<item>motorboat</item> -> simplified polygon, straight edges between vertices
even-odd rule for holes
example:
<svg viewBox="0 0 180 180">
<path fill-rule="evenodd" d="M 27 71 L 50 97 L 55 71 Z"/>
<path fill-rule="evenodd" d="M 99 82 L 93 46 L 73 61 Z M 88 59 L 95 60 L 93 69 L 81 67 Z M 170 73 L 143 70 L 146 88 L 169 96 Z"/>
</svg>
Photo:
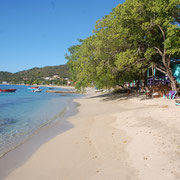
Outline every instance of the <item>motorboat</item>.
<svg viewBox="0 0 180 180">
<path fill-rule="evenodd" d="M 36 89 L 33 89 L 32 92 L 41 92 L 43 90 L 39 88 Z"/>
<path fill-rule="evenodd" d="M 15 92 L 17 90 L 15 89 L 0 89 L 0 92 Z"/>
<path fill-rule="evenodd" d="M 28 88 L 28 89 L 32 90 L 36 90 L 41 88 L 38 86 L 32 86 Z"/>
<path fill-rule="evenodd" d="M 38 89 L 40 87 L 36 86 L 32 86 L 31 89 Z"/>
</svg>

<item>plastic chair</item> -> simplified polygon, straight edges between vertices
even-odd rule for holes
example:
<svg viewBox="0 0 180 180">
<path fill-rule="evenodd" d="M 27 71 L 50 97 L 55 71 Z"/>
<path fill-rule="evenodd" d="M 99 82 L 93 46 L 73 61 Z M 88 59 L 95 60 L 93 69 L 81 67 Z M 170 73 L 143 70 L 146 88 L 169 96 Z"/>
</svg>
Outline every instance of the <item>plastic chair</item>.
<svg viewBox="0 0 180 180">
<path fill-rule="evenodd" d="M 175 91 L 171 91 L 173 90 L 169 91 L 168 96 L 167 94 L 167 98 L 172 99 L 174 99 L 176 95 L 177 92 Z"/>
</svg>

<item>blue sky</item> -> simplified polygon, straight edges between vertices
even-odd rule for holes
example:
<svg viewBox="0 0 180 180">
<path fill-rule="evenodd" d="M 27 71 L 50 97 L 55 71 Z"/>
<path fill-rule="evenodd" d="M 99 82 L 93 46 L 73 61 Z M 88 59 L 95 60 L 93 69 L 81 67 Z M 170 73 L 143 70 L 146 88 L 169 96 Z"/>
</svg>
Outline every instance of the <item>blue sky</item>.
<svg viewBox="0 0 180 180">
<path fill-rule="evenodd" d="M 124 0 L 0 0 L 0 71 L 6 71 L 15 72 L 36 67 L 40 67 L 64 64 L 67 62 L 63 55 L 67 52 L 67 48 L 73 45 L 77 44 L 77 39 L 79 38 L 83 39 L 92 34 L 93 29 L 96 21 L 105 15 L 110 13 L 112 9 L 120 3 L 124 3 Z"/>
</svg>

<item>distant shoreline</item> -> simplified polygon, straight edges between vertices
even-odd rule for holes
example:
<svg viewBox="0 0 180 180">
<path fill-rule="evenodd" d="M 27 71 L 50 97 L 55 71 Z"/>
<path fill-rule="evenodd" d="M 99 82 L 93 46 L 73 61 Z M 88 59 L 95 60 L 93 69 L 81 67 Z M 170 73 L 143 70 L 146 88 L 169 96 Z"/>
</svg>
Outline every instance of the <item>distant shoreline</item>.
<svg viewBox="0 0 180 180">
<path fill-rule="evenodd" d="M 73 86 L 65 86 L 51 85 L 38 85 L 36 86 L 49 87 L 59 88 L 68 89 L 75 89 L 75 87 Z M 32 86 L 33 86 L 33 85 L 32 84 Z"/>
<path fill-rule="evenodd" d="M 37 84 L 33 85 L 31 85 L 23 84 L 25 85 L 21 84 L 3 84 L 1 83 L 0 85 L 14 85 L 27 86 L 34 86 L 47 87 L 59 88 L 66 89 L 75 89 L 75 87 L 73 86 L 69 86 L 55 85 L 35 85 Z"/>
</svg>

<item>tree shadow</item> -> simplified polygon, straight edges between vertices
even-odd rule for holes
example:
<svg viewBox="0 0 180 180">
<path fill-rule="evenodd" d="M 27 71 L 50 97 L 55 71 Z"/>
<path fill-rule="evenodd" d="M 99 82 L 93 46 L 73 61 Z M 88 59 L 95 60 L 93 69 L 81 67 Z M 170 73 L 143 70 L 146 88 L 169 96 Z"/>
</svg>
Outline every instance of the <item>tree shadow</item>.
<svg viewBox="0 0 180 180">
<path fill-rule="evenodd" d="M 112 93 L 100 94 L 96 95 L 98 96 L 88 97 L 89 99 L 98 98 L 102 98 L 102 101 L 110 101 L 117 100 L 122 101 L 130 99 L 138 98 L 142 101 L 145 100 L 150 100 L 154 98 L 148 97 L 143 93 L 135 92 L 134 92 L 132 93 Z"/>
</svg>

